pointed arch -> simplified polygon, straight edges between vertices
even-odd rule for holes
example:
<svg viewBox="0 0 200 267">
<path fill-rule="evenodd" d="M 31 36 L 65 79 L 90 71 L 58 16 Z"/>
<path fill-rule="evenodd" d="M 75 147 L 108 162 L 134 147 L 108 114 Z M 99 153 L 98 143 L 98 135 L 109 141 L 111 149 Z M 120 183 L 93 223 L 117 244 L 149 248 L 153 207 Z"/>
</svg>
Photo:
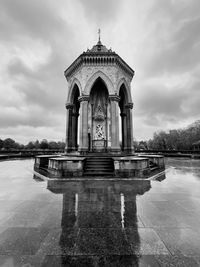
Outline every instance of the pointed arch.
<svg viewBox="0 0 200 267">
<path fill-rule="evenodd" d="M 76 78 L 74 78 L 70 86 L 69 87 L 69 91 L 68 95 L 67 102 L 71 103 L 73 102 L 73 98 L 76 90 L 74 90 L 75 86 L 76 88 L 76 85 L 79 91 L 79 96 L 81 96 L 82 89 L 80 81 Z"/>
<path fill-rule="evenodd" d="M 117 93 L 119 96 L 120 92 L 120 90 L 123 86 L 123 90 L 126 98 L 126 103 L 132 103 L 132 99 L 131 95 L 130 88 L 125 78 L 121 78 L 119 82 L 118 81 L 117 89 Z"/>
<path fill-rule="evenodd" d="M 94 73 L 87 82 L 84 90 L 85 94 L 89 95 L 92 87 L 93 87 L 93 86 L 95 82 L 98 78 L 102 78 L 101 79 L 105 84 L 108 90 L 109 94 L 114 94 L 114 86 L 112 82 L 108 76 L 104 73 L 102 71 L 98 71 Z"/>
<path fill-rule="evenodd" d="M 78 127 L 80 103 L 78 100 L 80 96 L 81 88 L 81 86 L 78 80 L 78 79 L 75 78 L 71 84 L 69 90 L 69 92 L 67 101 L 66 106 L 67 112 L 67 116 L 66 143 L 66 150 L 67 152 L 76 151 L 78 150 L 78 131 L 79 125 Z"/>
</svg>

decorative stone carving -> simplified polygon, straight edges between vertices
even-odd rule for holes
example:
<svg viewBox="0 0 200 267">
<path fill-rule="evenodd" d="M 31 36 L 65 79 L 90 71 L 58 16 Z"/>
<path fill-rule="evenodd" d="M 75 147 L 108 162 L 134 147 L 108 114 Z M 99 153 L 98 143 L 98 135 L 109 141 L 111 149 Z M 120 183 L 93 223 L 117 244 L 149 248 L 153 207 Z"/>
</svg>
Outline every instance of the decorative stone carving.
<svg viewBox="0 0 200 267">
<path fill-rule="evenodd" d="M 78 98 L 79 102 L 88 101 L 89 101 L 89 96 L 85 96 L 83 95 Z"/>
<path fill-rule="evenodd" d="M 104 140 L 105 138 L 104 131 L 103 130 L 103 126 L 100 124 L 96 125 L 95 141 L 96 140 Z"/>
<path fill-rule="evenodd" d="M 97 107 L 96 111 L 94 115 L 94 119 L 97 121 L 103 121 L 105 119 L 105 115 L 102 108 L 100 104 L 97 106 Z"/>
</svg>

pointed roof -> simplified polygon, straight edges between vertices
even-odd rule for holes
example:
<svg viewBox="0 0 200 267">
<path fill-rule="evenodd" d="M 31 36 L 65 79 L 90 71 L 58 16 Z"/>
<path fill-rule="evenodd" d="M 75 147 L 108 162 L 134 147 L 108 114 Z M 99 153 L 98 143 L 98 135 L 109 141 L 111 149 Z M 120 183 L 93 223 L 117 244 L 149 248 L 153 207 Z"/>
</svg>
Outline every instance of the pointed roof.
<svg viewBox="0 0 200 267">
<path fill-rule="evenodd" d="M 87 49 L 87 51 L 82 53 L 65 71 L 65 76 L 67 80 L 82 64 L 87 65 L 91 65 L 90 64 L 94 65 L 94 62 L 96 62 L 96 64 L 101 64 L 101 60 L 98 59 L 100 58 L 104 58 L 105 60 L 104 65 L 106 61 L 109 64 L 115 64 L 119 66 L 120 67 L 132 77 L 134 76 L 134 71 L 119 55 L 114 52 L 111 48 L 109 49 L 101 43 L 100 36 L 99 39 L 96 45 L 94 45 L 91 49 Z M 93 63 L 92 57 L 95 60 Z"/>
<path fill-rule="evenodd" d="M 92 49 L 88 49 L 86 53 L 88 52 L 89 53 L 94 53 L 105 52 L 103 53 L 108 52 L 112 52 L 112 51 L 111 49 L 107 49 L 106 46 L 105 46 L 101 43 L 100 39 L 99 39 L 96 45 L 93 46 Z"/>
</svg>

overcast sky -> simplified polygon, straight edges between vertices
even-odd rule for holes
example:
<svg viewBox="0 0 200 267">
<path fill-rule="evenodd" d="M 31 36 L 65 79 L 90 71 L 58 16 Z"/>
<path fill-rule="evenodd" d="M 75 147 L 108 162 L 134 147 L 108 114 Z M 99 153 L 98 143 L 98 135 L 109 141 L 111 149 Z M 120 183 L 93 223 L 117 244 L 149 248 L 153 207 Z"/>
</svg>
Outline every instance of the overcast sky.
<svg viewBox="0 0 200 267">
<path fill-rule="evenodd" d="M 133 115 L 134 121 L 134 137 L 138 140 L 151 138 L 155 131 L 184 127 L 200 118 L 200 0 L 194 0 L 61 0 L 57 1 L 53 0 L 0 0 L 0 129 L 0 139 L 10 137 L 19 142 L 25 143 L 35 139 L 65 140 L 65 104 L 67 92 L 67 83 L 64 77 L 64 70 L 84 51 L 96 44 L 98 39 L 97 30 L 101 28 L 102 43 L 116 52 L 136 71 L 132 83 L 132 94 L 134 105 Z"/>
</svg>

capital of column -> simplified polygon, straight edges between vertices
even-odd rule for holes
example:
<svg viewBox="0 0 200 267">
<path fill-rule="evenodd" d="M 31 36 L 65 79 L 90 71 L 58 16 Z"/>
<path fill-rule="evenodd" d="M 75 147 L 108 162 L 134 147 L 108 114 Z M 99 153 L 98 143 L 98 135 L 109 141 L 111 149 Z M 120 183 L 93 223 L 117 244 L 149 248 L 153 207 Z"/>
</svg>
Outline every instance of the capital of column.
<svg viewBox="0 0 200 267">
<path fill-rule="evenodd" d="M 125 105 L 126 110 L 127 109 L 133 109 L 133 103 L 131 102 Z"/>
<path fill-rule="evenodd" d="M 73 109 L 74 107 L 74 105 L 70 103 L 66 103 L 65 105 L 66 109 Z"/>
<path fill-rule="evenodd" d="M 117 95 L 109 95 L 109 97 L 110 101 L 114 101 L 119 102 L 120 101 L 120 97 Z"/>
<path fill-rule="evenodd" d="M 78 100 L 79 102 L 88 101 L 89 101 L 89 96 L 87 95 L 83 95 L 79 97 Z"/>
</svg>

